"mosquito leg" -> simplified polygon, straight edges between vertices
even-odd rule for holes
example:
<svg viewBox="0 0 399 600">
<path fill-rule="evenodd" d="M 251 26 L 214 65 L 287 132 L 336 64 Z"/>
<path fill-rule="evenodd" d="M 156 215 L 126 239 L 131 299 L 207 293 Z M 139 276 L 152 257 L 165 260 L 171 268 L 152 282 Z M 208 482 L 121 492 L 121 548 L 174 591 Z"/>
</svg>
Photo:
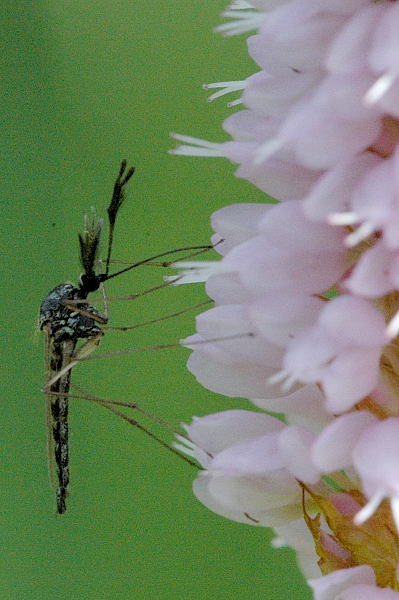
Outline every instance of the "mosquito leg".
<svg viewBox="0 0 399 600">
<path fill-rule="evenodd" d="M 187 259 L 207 251 L 214 249 L 215 246 L 223 241 L 224 240 L 220 240 L 217 244 L 213 245 L 212 244 L 208 245 L 185 247 L 167 251 L 139 261 L 133 263 L 129 263 L 127 267 L 109 275 L 107 275 L 106 280 L 108 280 L 139 266 L 151 263 L 157 259 L 160 258 L 181 252 L 191 250 L 199 250 L 199 252 L 192 253 L 182 259 Z M 170 261 L 169 262 L 165 262 L 160 266 L 170 266 L 174 261 Z"/>
<path fill-rule="evenodd" d="M 174 313 L 145 322 L 138 323 L 130 326 L 122 326 L 118 327 L 114 326 L 108 326 L 104 327 L 105 330 L 110 331 L 127 331 L 139 328 L 173 318 L 179 316 L 188 312 L 204 306 L 213 303 L 213 300 L 207 300 Z"/>
<path fill-rule="evenodd" d="M 170 445 L 135 419 L 128 416 L 115 407 L 123 407 L 137 410 L 146 416 L 174 433 L 178 433 L 183 438 L 187 437 L 179 432 L 172 426 L 167 423 L 163 420 L 153 415 L 140 407 L 135 403 L 121 402 L 100 398 L 90 394 L 88 394 L 81 388 L 74 383 L 71 387 L 82 392 L 81 394 L 69 394 L 69 398 L 73 398 L 82 399 L 94 402 L 102 406 L 131 425 L 141 430 L 141 431 L 171 452 L 198 470 L 198 464 L 185 455 L 180 453 L 177 449 Z"/>
<path fill-rule="evenodd" d="M 233 334 L 228 336 L 205 339 L 201 339 L 197 341 L 193 341 L 185 343 L 178 342 L 167 344 L 129 348 L 123 350 L 101 354 L 83 356 L 76 359 L 76 362 L 88 360 L 101 360 L 107 358 L 150 351 L 154 351 L 185 347 L 191 349 L 202 345 L 206 346 L 208 344 L 227 341 L 244 338 L 252 338 L 257 335 L 253 332 Z"/>
<path fill-rule="evenodd" d="M 136 410 L 164 428 L 181 437 L 188 439 L 179 429 L 157 416 L 143 408 L 136 402 L 119 401 L 101 398 L 89 393 L 80 386 L 76 384 L 71 384 L 71 388 L 78 391 L 80 395 L 79 396 L 71 394 L 68 396 L 71 398 L 79 398 L 103 404 L 110 404 L 114 406 Z"/>
</svg>

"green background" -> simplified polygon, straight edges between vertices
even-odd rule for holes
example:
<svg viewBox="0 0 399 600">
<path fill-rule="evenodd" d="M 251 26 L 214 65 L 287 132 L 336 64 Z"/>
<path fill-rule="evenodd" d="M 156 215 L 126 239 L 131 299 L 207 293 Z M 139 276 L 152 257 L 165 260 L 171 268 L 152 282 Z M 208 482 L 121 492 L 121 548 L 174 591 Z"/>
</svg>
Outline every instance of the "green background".
<svg viewBox="0 0 399 600">
<path fill-rule="evenodd" d="M 43 380 L 43 339 L 36 329 L 37 310 L 43 296 L 56 284 L 79 277 L 77 238 L 84 214 L 94 204 L 103 215 L 120 159 L 125 157 L 137 168 L 116 234 L 115 258 L 136 260 L 167 249 L 209 242 L 209 214 L 223 205 L 239 201 L 263 201 L 263 196 L 254 187 L 233 177 L 234 166 L 223 160 L 172 157 L 166 153 L 175 143 L 168 136 L 170 130 L 223 142 L 226 138 L 220 125 L 229 112 L 224 98 L 208 106 L 201 83 L 242 78 L 256 70 L 246 54 L 244 38 L 224 39 L 211 33 L 225 2 L 53 1 L 3 3 L 1 30 L 7 34 L 2 69 L 2 190 L 1 213 L 3 273 L 2 397 L 2 457 L 0 598 L 4 599 L 117 600 L 138 598 L 226 600 L 309 598 L 289 549 L 270 551 L 268 530 L 232 523 L 203 508 L 190 492 L 196 472 L 139 432 L 93 403 L 71 400 L 71 491 L 66 515 L 57 518 L 47 473 L 43 398 L 40 391 Z M 84 363 L 74 370 L 73 380 L 99 396 L 138 402 L 172 423 L 188 422 L 192 416 L 249 404 L 217 396 L 200 387 L 185 369 L 186 349 L 178 349 Z M 131 324 L 173 312 L 206 299 L 200 285 L 164 290 L 135 302 L 110 304 L 111 324 Z M 193 315 L 132 332 L 106 334 L 101 351 L 172 342 L 194 331 Z M 108 295 L 134 293 L 160 282 L 163 274 L 157 268 L 143 267 L 109 283 Z"/>
</svg>

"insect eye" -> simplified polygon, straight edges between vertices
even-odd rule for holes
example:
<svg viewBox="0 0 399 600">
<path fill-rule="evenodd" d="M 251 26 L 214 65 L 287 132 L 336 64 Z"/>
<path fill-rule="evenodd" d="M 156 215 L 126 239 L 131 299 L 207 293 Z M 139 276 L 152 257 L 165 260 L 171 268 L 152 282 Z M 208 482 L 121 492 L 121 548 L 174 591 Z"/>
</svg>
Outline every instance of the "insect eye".
<svg viewBox="0 0 399 600">
<path fill-rule="evenodd" d="M 80 277 L 80 289 L 83 290 L 86 295 L 94 291 L 98 290 L 100 283 L 104 280 L 99 276 L 92 274 L 82 273 Z"/>
</svg>

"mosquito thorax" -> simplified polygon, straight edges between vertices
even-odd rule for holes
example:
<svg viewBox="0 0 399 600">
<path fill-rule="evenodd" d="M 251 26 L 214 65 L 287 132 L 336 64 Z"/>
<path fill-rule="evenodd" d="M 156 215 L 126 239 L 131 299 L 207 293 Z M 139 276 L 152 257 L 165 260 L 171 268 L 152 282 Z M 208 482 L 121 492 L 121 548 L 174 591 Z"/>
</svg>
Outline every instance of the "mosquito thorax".
<svg viewBox="0 0 399 600">
<path fill-rule="evenodd" d="M 95 320 L 80 312 L 72 310 L 68 305 L 68 303 L 81 299 L 81 289 L 70 283 L 65 283 L 57 286 L 44 298 L 40 306 L 39 319 L 39 325 L 40 329 L 47 329 L 53 338 L 55 343 L 59 343 L 70 339 L 75 341 L 79 338 L 89 338 L 98 335 L 101 331 Z M 92 306 L 88 304 L 84 304 L 82 308 L 87 313 L 98 315 L 98 311 Z"/>
</svg>

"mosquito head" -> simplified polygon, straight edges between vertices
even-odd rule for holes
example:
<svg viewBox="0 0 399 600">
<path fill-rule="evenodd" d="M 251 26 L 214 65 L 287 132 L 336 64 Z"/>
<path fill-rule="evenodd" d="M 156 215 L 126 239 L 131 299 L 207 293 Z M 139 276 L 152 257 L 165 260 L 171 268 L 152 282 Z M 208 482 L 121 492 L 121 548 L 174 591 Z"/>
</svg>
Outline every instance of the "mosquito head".
<svg viewBox="0 0 399 600">
<path fill-rule="evenodd" d="M 79 295 L 82 299 L 87 297 L 88 294 L 96 291 L 99 289 L 100 285 L 104 280 L 101 274 L 96 276 L 95 271 L 91 273 L 81 273 L 79 281 Z"/>
<path fill-rule="evenodd" d="M 88 294 L 97 290 L 101 283 L 109 279 L 109 268 L 111 256 L 114 230 L 117 216 L 120 209 L 125 199 L 124 189 L 134 172 L 134 167 L 127 168 L 127 160 L 122 160 L 118 174 L 114 184 L 113 193 L 110 203 L 107 210 L 109 225 L 107 257 L 105 263 L 105 273 L 96 274 L 94 266 L 96 262 L 99 248 L 101 233 L 103 225 L 103 219 L 97 219 L 94 208 L 90 216 L 85 215 L 83 233 L 79 234 L 80 250 L 80 258 L 84 271 L 80 277 L 79 294 L 82 298 L 86 298 Z"/>
</svg>

